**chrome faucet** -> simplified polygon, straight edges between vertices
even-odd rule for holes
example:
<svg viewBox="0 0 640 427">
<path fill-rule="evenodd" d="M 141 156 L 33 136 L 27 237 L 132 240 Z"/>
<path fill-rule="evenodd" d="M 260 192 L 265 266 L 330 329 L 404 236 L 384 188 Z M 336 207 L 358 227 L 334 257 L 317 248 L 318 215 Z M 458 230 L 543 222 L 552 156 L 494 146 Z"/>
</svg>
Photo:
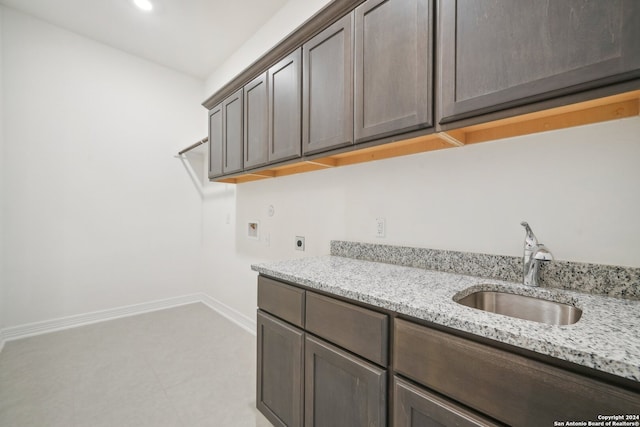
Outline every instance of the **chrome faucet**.
<svg viewBox="0 0 640 427">
<path fill-rule="evenodd" d="M 521 224 L 526 230 L 526 235 L 524 244 L 523 267 L 523 284 L 530 286 L 539 286 L 538 281 L 539 267 L 541 262 L 544 262 L 553 260 L 553 256 L 551 253 L 543 244 L 539 243 L 528 223 L 523 221 Z"/>
</svg>

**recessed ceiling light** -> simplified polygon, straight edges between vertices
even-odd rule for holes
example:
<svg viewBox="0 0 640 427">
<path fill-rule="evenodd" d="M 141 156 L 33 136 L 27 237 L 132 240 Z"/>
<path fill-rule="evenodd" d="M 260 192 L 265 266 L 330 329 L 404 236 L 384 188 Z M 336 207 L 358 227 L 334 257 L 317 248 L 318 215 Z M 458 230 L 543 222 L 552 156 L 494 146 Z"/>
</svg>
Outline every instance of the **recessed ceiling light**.
<svg viewBox="0 0 640 427">
<path fill-rule="evenodd" d="M 148 0 L 133 0 L 135 5 L 140 9 L 144 11 L 151 11 L 153 8 L 153 4 Z"/>
</svg>

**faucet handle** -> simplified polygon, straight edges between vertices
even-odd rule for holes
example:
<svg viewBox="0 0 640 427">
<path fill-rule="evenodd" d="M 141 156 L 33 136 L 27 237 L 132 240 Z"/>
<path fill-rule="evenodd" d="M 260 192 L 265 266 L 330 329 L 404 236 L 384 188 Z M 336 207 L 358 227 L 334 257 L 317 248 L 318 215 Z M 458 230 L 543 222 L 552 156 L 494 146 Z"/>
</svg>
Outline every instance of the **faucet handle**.
<svg viewBox="0 0 640 427">
<path fill-rule="evenodd" d="M 550 261 L 554 260 L 554 258 L 551 252 L 544 245 L 540 244 L 539 244 L 533 256 L 534 259 L 540 261 Z"/>
</svg>

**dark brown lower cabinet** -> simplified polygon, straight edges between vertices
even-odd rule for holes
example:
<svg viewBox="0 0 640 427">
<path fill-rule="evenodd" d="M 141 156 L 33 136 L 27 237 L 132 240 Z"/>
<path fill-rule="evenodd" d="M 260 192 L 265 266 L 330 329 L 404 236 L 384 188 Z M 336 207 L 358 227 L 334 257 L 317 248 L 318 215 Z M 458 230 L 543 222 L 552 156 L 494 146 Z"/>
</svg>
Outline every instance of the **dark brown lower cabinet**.
<svg viewBox="0 0 640 427">
<path fill-rule="evenodd" d="M 314 337 L 307 335 L 305 339 L 305 427 L 382 427 L 386 425 L 386 371 L 330 344 Z"/>
<path fill-rule="evenodd" d="M 258 280 L 258 354 L 257 407 L 275 426 L 304 427 L 386 427 L 388 421 L 392 427 L 473 426 L 511 426 L 526 427 L 553 426 L 554 422 L 575 421 L 598 421 L 598 415 L 640 414 L 640 387 L 602 374 L 592 375 L 582 369 L 574 369 L 556 359 L 514 353 L 487 340 L 477 341 L 407 319 L 380 312 L 371 307 L 312 292 L 287 283 L 261 276 Z"/>
<path fill-rule="evenodd" d="M 257 316 L 257 408 L 276 426 L 301 427 L 303 423 L 303 381 L 302 383 L 304 333 L 305 332 L 259 310 Z"/>
<path fill-rule="evenodd" d="M 397 318 L 394 323 L 393 361 L 394 371 L 419 383 L 463 405 L 508 425 L 526 427 L 553 426 L 555 421 L 599 421 L 599 415 L 614 414 L 640 414 L 640 394 L 604 382 L 596 379 L 553 366 L 519 355 Z"/>
<path fill-rule="evenodd" d="M 500 425 L 485 419 L 450 401 L 442 398 L 424 389 L 394 376 L 393 394 L 394 398 L 393 421 L 393 427 L 443 427 L 447 426 L 470 427 L 493 427 Z"/>
</svg>

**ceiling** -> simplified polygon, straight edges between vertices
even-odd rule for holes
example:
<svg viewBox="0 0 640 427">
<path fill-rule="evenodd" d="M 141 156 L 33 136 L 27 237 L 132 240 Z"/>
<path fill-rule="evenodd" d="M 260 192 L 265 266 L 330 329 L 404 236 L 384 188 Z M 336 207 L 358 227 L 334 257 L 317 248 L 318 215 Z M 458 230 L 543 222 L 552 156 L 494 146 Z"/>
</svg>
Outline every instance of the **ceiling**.
<svg viewBox="0 0 640 427">
<path fill-rule="evenodd" d="M 113 47 L 201 79 L 206 78 L 280 9 L 288 0 L 151 0 L 154 6 L 152 12 L 142 12 L 129 0 L 0 0 L 1 4 L 32 15 L 43 20 Z"/>
</svg>

